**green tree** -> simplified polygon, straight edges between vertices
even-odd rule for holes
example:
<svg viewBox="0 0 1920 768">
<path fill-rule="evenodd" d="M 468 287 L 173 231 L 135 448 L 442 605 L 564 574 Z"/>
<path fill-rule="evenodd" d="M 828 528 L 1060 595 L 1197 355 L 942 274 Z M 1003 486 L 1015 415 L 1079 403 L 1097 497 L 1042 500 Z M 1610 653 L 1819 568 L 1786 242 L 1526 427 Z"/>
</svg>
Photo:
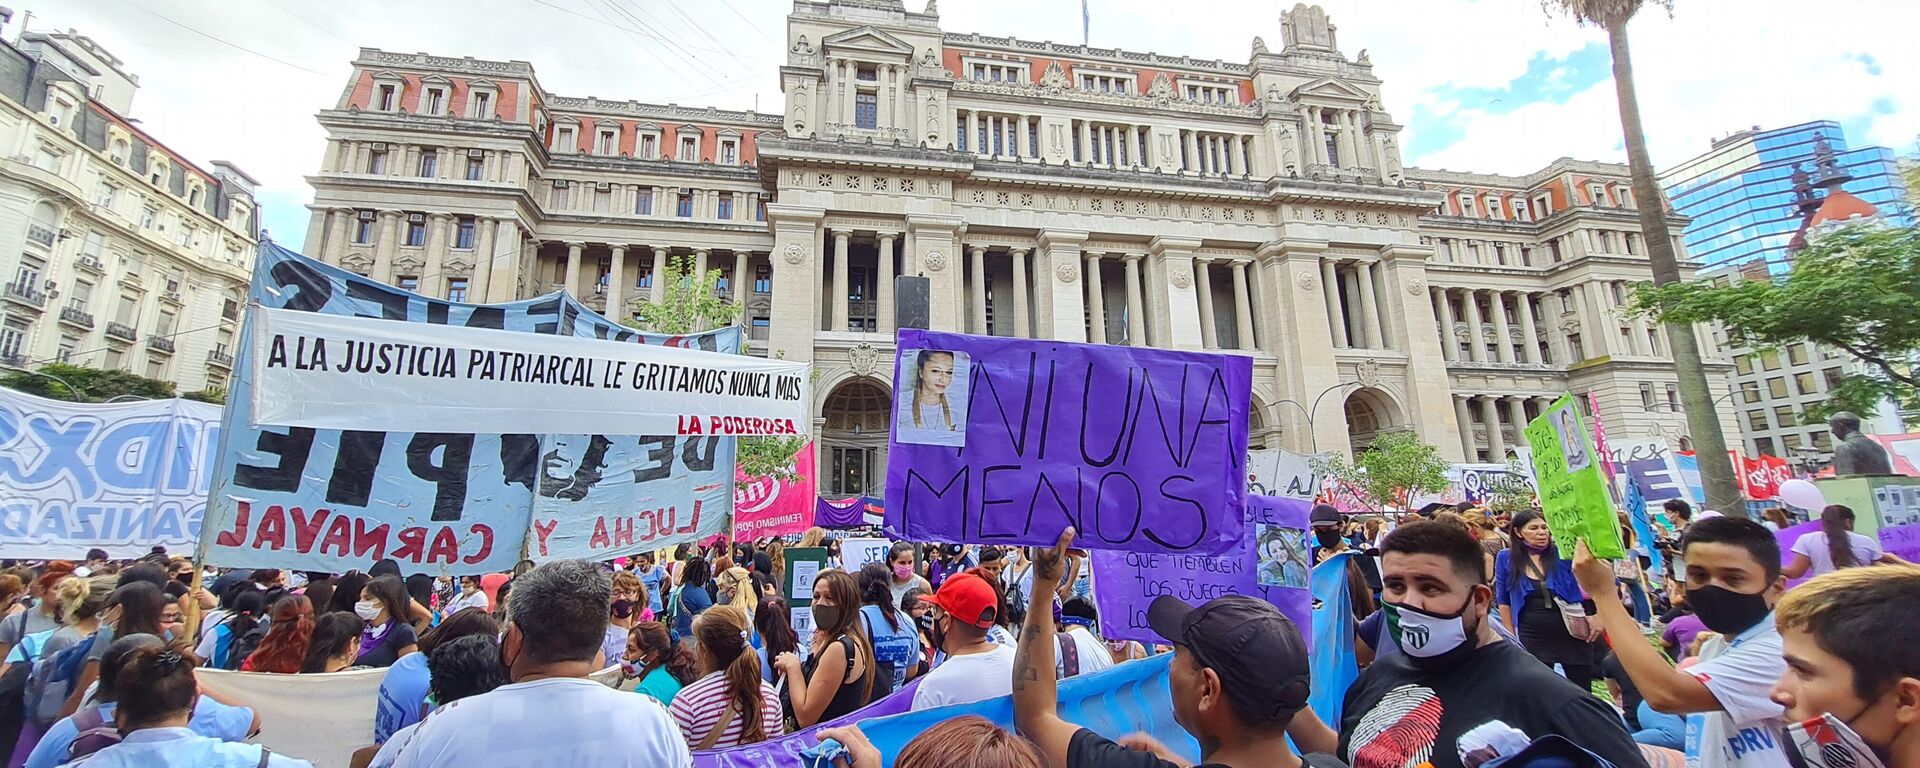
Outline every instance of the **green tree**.
<svg viewBox="0 0 1920 768">
<path fill-rule="evenodd" d="M 1680 283 L 1680 269 L 1667 219 L 1669 211 L 1649 157 L 1636 91 L 1627 30 L 1629 22 L 1646 6 L 1658 6 L 1671 14 L 1674 0 L 1541 0 L 1544 11 L 1571 16 L 1578 24 L 1599 26 L 1607 33 L 1617 96 L 1636 207 L 1656 286 Z M 1678 386 L 1696 451 L 1708 508 L 1735 509 L 1742 502 L 1712 394 L 1709 388 L 1693 326 L 1669 321 L 1667 328 L 1678 378 Z"/>
<path fill-rule="evenodd" d="M 718 284 L 723 274 L 719 269 L 696 274 L 692 257 L 680 256 L 669 259 L 662 279 L 666 280 L 661 300 L 640 304 L 634 317 L 620 317 L 619 322 L 629 327 L 656 333 L 682 335 L 708 331 L 737 323 L 744 312 L 739 304 L 719 297 Z M 736 460 L 739 471 L 751 477 L 770 477 L 785 481 L 797 479 L 793 458 L 805 445 L 805 436 L 787 437 L 749 437 L 736 439 Z M 732 352 L 745 354 L 744 341 L 741 348 Z"/>
<path fill-rule="evenodd" d="M 1488 475 L 1482 493 L 1485 507 L 1494 511 L 1515 514 L 1536 505 L 1536 494 L 1526 469 L 1516 460 L 1508 460 L 1505 475 Z"/>
<path fill-rule="evenodd" d="M 227 396 L 227 389 L 215 387 L 205 390 L 188 392 L 180 395 L 182 399 L 192 400 L 217 405 L 225 405 Z"/>
<path fill-rule="evenodd" d="M 1915 229 L 1889 227 L 1869 222 L 1846 225 L 1816 238 L 1795 256 L 1790 273 L 1782 279 L 1741 281 L 1726 285 L 1704 282 L 1675 284 L 1636 291 L 1632 307 L 1669 323 L 1720 323 L 1732 337 L 1763 350 L 1807 341 L 1843 351 L 1868 367 L 1867 372 L 1847 375 L 1827 401 L 1806 411 L 1809 424 L 1822 421 L 1833 412 L 1844 409 L 1871 416 L 1884 400 L 1912 406 L 1920 397 L 1920 380 L 1911 363 L 1920 346 L 1920 234 Z"/>
<path fill-rule="evenodd" d="M 1436 447 L 1424 442 L 1413 432 L 1392 432 L 1380 436 L 1352 461 L 1339 454 L 1311 460 L 1312 467 L 1323 479 L 1323 487 L 1335 495 L 1344 497 L 1356 505 L 1375 512 L 1383 512 L 1390 507 L 1405 511 L 1414 497 L 1443 490 L 1449 485 L 1446 475 L 1449 466 Z"/>
<path fill-rule="evenodd" d="M 147 378 L 125 371 L 100 369 L 61 363 L 50 363 L 33 371 L 15 370 L 0 376 L 0 385 L 47 398 L 75 402 L 103 402 L 117 398 L 138 399 L 164 399 L 175 397 L 175 385 L 171 382 Z"/>
</svg>

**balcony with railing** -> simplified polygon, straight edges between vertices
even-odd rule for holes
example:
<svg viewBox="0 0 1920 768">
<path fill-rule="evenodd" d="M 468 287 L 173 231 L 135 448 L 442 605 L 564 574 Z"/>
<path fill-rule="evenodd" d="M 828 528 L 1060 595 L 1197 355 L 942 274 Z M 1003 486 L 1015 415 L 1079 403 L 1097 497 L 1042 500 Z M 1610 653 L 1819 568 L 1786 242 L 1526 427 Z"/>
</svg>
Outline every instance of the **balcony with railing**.
<svg viewBox="0 0 1920 768">
<path fill-rule="evenodd" d="M 147 343 L 148 349 L 169 354 L 175 352 L 175 341 L 169 336 L 163 336 L 155 335 L 148 338 Z"/>
<path fill-rule="evenodd" d="M 75 264 L 78 269 L 96 274 L 105 274 L 106 268 L 104 262 L 94 255 L 88 254 L 82 254 L 76 260 Z"/>
<path fill-rule="evenodd" d="M 23 354 L 16 352 L 10 353 L 0 353 L 0 368 L 25 368 L 28 361 L 27 357 Z"/>
<path fill-rule="evenodd" d="M 38 310 L 43 308 L 46 297 L 45 293 L 31 284 L 19 282 L 6 283 L 4 290 L 0 292 L 10 302 Z"/>
<path fill-rule="evenodd" d="M 93 329 L 95 322 L 94 316 L 81 308 L 69 306 L 61 309 L 60 322 L 86 329 Z"/>
<path fill-rule="evenodd" d="M 210 365 L 231 370 L 234 364 L 234 359 L 233 355 L 218 349 L 208 351 L 207 357 L 207 361 Z"/>
<path fill-rule="evenodd" d="M 56 238 L 56 232 L 52 229 L 37 223 L 30 222 L 27 227 L 26 236 L 28 242 L 39 245 L 48 249 L 52 248 Z"/>
<path fill-rule="evenodd" d="M 138 339 L 137 331 L 132 326 L 117 322 L 110 322 L 106 324 L 105 333 L 108 337 L 130 342 Z"/>
</svg>

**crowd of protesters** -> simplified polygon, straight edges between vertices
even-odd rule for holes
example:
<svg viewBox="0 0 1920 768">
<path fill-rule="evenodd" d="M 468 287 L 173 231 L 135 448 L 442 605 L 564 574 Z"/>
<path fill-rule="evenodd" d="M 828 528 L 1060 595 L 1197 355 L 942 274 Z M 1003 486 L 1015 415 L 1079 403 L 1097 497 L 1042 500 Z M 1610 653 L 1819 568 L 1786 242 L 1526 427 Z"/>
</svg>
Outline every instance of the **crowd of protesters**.
<svg viewBox="0 0 1920 768">
<path fill-rule="evenodd" d="M 84 560 L 25 563 L 0 573 L 0 750 L 12 766 L 306 766 L 251 742 L 261 716 L 198 686 L 195 668 L 298 675 L 381 669 L 377 712 L 354 761 L 357 766 L 690 765 L 693 752 L 755 744 L 823 724 L 836 764 L 875 768 L 885 762 L 849 716 L 910 686 L 913 711 L 1012 697 L 1015 731 L 957 714 L 913 739 L 892 761 L 908 768 L 1190 765 L 1175 750 L 1141 734 L 1115 740 L 1061 717 L 1056 682 L 1169 652 L 1171 713 L 1209 766 L 1478 766 L 1492 755 L 1530 755 L 1552 740 L 1611 766 L 1920 766 L 1920 570 L 1851 531 L 1852 511 L 1831 506 L 1783 558 L 1774 523 L 1694 512 L 1682 501 L 1667 508 L 1673 536 L 1629 544 L 1624 562 L 1595 559 L 1586 542 L 1558 543 L 1536 509 L 1504 514 L 1466 507 L 1429 516 L 1354 519 L 1322 505 L 1311 514 L 1313 563 L 1342 559 L 1359 671 L 1333 724 L 1307 705 L 1314 686 L 1303 630 L 1263 600 L 1230 595 L 1196 606 L 1161 596 L 1144 618 L 1165 644 L 1149 646 L 1103 635 L 1087 561 L 1068 531 L 1052 549 L 896 543 L 880 563 L 842 563 L 837 539 L 812 529 L 796 543 L 828 550 L 828 560 L 809 586 L 786 584 L 784 541 L 713 542 L 606 563 L 559 561 L 502 574 L 404 575 L 392 560 L 341 575 L 263 570 L 195 573 L 193 563 L 158 552 L 123 563 L 92 551 Z M 806 596 L 811 632 L 795 632 L 793 596 Z M 1646 559 L 1657 551 L 1672 565 L 1660 581 Z M 1787 578 L 1814 577 L 1788 591 Z"/>
</svg>

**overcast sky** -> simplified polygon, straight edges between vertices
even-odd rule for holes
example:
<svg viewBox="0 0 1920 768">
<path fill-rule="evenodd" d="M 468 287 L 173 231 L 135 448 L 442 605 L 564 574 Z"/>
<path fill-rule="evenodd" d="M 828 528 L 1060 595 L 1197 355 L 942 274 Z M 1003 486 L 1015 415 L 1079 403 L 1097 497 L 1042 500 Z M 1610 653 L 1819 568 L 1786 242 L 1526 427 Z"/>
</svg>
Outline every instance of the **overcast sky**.
<svg viewBox="0 0 1920 768">
<path fill-rule="evenodd" d="M 266 224 L 277 241 L 296 247 L 304 235 L 311 192 L 302 177 L 317 170 L 325 143 L 313 114 L 338 100 L 358 47 L 532 62 L 543 86 L 556 94 L 777 111 L 787 0 L 18 0 L 5 36 L 12 41 L 28 13 L 32 30 L 75 29 L 107 46 L 142 82 L 131 111 L 151 133 L 197 162 L 230 159 L 262 182 Z M 1631 27 L 1640 95 L 1655 163 L 1663 169 L 1705 151 L 1711 139 L 1754 125 L 1772 128 L 1818 119 L 1839 120 L 1853 145 L 1880 144 L 1910 154 L 1920 129 L 1920 48 L 1912 40 L 1920 21 L 1920 3 L 1909 0 L 1679 0 L 1673 18 L 1651 11 Z M 1562 156 L 1624 162 L 1605 35 L 1544 14 L 1537 0 L 1323 0 L 1348 57 L 1367 49 L 1385 86 L 1384 106 L 1407 130 L 1402 142 L 1411 165 L 1521 175 Z M 1250 0 L 1089 0 L 1093 45 L 1245 62 L 1255 34 L 1279 49 L 1282 3 Z M 943 29 L 1073 43 L 1081 41 L 1080 2 L 1073 0 L 945 0 L 940 7 Z"/>
</svg>

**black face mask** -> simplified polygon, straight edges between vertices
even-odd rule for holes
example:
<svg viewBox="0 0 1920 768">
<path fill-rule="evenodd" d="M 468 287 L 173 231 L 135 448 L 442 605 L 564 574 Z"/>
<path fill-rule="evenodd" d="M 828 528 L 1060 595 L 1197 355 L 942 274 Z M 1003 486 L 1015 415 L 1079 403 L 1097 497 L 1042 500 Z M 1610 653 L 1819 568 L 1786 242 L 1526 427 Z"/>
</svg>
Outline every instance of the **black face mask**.
<svg viewBox="0 0 1920 768">
<path fill-rule="evenodd" d="M 1344 541 L 1339 531 L 1335 530 L 1315 530 L 1314 535 L 1318 546 L 1323 549 L 1332 549 L 1340 545 Z"/>
<path fill-rule="evenodd" d="M 815 605 L 812 610 L 815 627 L 822 630 L 838 626 L 841 618 L 840 607 L 831 605 Z"/>
<path fill-rule="evenodd" d="M 944 639 L 946 634 L 941 625 L 940 621 L 929 618 L 922 618 L 928 630 L 931 647 L 937 650 L 944 651 Z"/>
<path fill-rule="evenodd" d="M 1743 632 L 1762 621 L 1770 612 L 1764 593 L 1752 594 L 1739 593 L 1717 586 L 1709 585 L 1700 587 L 1689 587 L 1686 594 L 1688 603 L 1706 628 L 1730 638 Z"/>
</svg>

